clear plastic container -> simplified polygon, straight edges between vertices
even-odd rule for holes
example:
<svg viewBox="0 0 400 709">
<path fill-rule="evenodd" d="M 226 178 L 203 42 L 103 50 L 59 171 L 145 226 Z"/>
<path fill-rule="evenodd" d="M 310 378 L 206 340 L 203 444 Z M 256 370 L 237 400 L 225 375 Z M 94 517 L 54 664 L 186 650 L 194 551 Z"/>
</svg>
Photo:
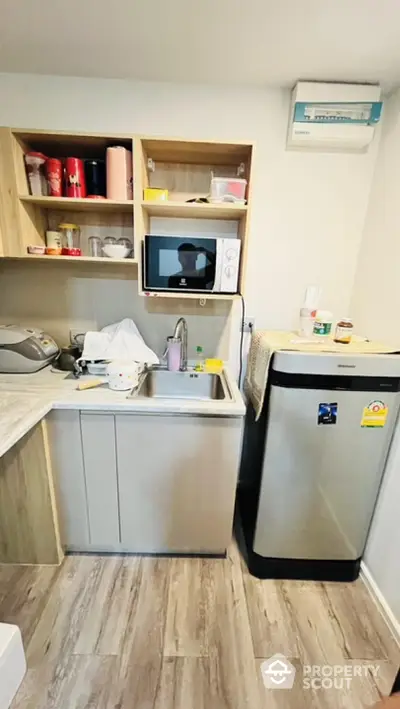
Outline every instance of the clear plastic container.
<svg viewBox="0 0 400 709">
<path fill-rule="evenodd" d="M 210 189 L 210 202 L 214 203 L 229 202 L 245 204 L 245 197 L 247 182 L 247 180 L 243 178 L 229 177 L 212 177 Z"/>
</svg>

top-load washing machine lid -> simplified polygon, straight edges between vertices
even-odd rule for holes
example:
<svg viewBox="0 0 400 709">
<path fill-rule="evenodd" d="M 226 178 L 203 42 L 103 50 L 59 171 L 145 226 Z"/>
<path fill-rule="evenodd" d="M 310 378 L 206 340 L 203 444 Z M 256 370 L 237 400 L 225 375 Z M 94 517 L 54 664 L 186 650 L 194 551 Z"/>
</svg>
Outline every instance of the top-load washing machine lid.
<svg viewBox="0 0 400 709">
<path fill-rule="evenodd" d="M 273 358 L 271 376 L 275 372 L 279 373 L 296 374 L 321 375 L 380 377 L 389 377 L 400 378 L 400 355 L 394 354 L 370 354 L 311 352 L 287 351 L 282 350 L 275 353 Z"/>
</svg>

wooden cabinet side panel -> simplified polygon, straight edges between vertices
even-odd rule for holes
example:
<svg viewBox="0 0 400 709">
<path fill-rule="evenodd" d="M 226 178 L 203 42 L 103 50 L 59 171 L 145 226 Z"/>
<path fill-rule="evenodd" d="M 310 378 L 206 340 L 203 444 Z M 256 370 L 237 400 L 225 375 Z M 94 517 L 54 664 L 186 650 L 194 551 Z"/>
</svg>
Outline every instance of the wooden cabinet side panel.
<svg viewBox="0 0 400 709">
<path fill-rule="evenodd" d="M 255 152 L 255 146 L 253 145 L 251 153 L 251 158 L 247 168 L 246 177 L 248 181 L 247 190 L 247 213 L 239 222 L 238 236 L 241 241 L 241 253 L 239 279 L 239 292 L 244 296 L 245 290 L 245 283 L 246 279 L 249 244 L 252 206 L 253 184 L 252 176 L 254 171 L 253 168 L 253 164 Z"/>
<path fill-rule="evenodd" d="M 22 255 L 22 247 L 19 212 L 20 206 L 18 198 L 13 155 L 13 137 L 9 128 L 0 128 L 0 229 L 2 241 L 1 248 L 1 255 L 8 256 L 17 256 Z"/>
<path fill-rule="evenodd" d="M 51 484 L 43 426 L 40 422 L 0 459 L 0 562 L 35 564 L 59 564 L 62 558 L 60 551 L 56 518 L 57 513 L 54 507 L 54 501 L 50 487 Z"/>
<path fill-rule="evenodd" d="M 86 491 L 83 460 L 79 411 L 69 410 L 53 410 L 48 417 L 47 426 L 49 435 L 51 459 L 54 475 L 55 489 L 59 512 L 62 544 L 67 548 L 87 550 L 89 543 L 89 532 Z"/>
<path fill-rule="evenodd" d="M 242 420 L 200 417 L 116 415 L 116 423 L 122 545 L 131 551 L 144 552 L 223 553 L 230 542 L 241 437 Z"/>
<path fill-rule="evenodd" d="M 87 492 L 90 544 L 97 548 L 101 547 L 108 548 L 118 546 L 120 541 L 119 512 L 116 463 L 114 414 L 101 414 L 81 413 L 81 421 L 84 467 Z"/>
<path fill-rule="evenodd" d="M 146 156 L 144 152 L 141 140 L 136 136 L 133 143 L 134 165 L 134 199 L 135 203 L 134 208 L 134 253 L 135 257 L 138 261 L 138 283 L 139 291 L 142 291 L 142 245 L 145 233 L 149 230 L 149 218 L 142 207 L 143 193 L 143 189 L 148 186 L 148 177 L 146 163 Z"/>
</svg>

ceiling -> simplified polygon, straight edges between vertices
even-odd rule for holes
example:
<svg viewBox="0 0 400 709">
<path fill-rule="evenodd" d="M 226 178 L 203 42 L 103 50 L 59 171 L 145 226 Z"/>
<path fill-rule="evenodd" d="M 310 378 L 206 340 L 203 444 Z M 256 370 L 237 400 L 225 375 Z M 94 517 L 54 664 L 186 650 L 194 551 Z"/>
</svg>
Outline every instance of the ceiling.
<svg viewBox="0 0 400 709">
<path fill-rule="evenodd" d="M 381 82 L 387 90 L 400 84 L 400 0 L 66 0 L 0 0 L 0 71 L 110 78 L 130 78 L 155 81 L 194 82 L 264 86 L 292 86 L 297 79 Z"/>
</svg>

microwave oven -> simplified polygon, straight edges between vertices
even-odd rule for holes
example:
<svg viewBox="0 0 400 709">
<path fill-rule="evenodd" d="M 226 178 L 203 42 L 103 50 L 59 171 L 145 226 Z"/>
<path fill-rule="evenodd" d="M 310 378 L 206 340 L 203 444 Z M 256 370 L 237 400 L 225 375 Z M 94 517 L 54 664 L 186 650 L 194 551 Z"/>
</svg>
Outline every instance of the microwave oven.
<svg viewBox="0 0 400 709">
<path fill-rule="evenodd" d="M 217 293 L 236 294 L 238 289 L 241 241 L 237 238 L 223 238 L 145 235 L 143 253 L 143 291 L 158 291 L 204 293 Z"/>
</svg>

